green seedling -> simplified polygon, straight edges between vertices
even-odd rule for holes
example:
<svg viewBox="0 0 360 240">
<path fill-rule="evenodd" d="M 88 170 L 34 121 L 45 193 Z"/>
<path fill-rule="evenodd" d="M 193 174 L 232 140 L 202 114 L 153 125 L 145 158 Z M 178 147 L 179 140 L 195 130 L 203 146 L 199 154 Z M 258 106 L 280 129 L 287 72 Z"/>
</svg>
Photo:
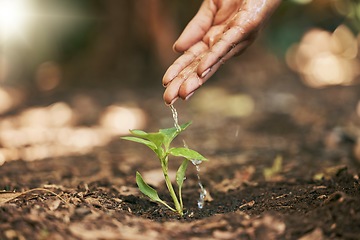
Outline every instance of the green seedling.
<svg viewBox="0 0 360 240">
<path fill-rule="evenodd" d="M 283 157 L 281 155 L 277 155 L 275 159 L 274 160 L 272 167 L 268 168 L 266 168 L 263 170 L 263 174 L 266 180 L 270 180 L 274 177 L 281 173 L 283 170 Z"/>
<path fill-rule="evenodd" d="M 185 178 L 185 174 L 189 161 L 206 161 L 207 159 L 197 152 L 186 147 L 170 147 L 172 141 L 192 123 L 188 122 L 176 128 L 160 129 L 159 132 L 153 133 L 148 133 L 141 130 L 130 130 L 130 133 L 134 136 L 121 137 L 123 139 L 143 144 L 150 148 L 157 156 L 160 162 L 166 185 L 174 204 L 173 208 L 160 198 L 156 190 L 146 183 L 139 172 L 136 173 L 136 182 L 141 192 L 154 201 L 162 204 L 171 210 L 182 216 L 184 208 L 182 198 L 182 188 Z M 169 156 L 179 157 L 184 158 L 176 174 L 176 183 L 178 187 L 177 195 L 175 191 L 168 174 L 168 170 Z"/>
</svg>

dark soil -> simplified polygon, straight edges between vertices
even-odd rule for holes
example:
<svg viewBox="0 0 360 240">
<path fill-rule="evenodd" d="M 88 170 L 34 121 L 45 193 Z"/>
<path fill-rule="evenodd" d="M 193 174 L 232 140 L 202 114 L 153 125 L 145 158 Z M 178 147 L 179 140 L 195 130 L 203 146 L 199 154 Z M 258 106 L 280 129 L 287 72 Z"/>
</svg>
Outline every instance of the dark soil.
<svg viewBox="0 0 360 240">
<path fill-rule="evenodd" d="M 242 80 L 236 79 L 238 70 L 231 70 L 231 75 L 225 71 L 221 81 L 216 79 L 198 92 L 198 96 L 185 103 L 176 103 L 181 123 L 192 120 L 193 124 L 175 144 L 182 144 L 181 139 L 186 139 L 187 144 L 209 158 L 209 162 L 201 164 L 200 177 L 209 194 L 202 210 L 196 208 L 199 191 L 195 167 L 190 166 L 184 186 L 185 217 L 180 217 L 163 207 L 150 201 L 138 191 L 135 182 L 135 172 L 139 170 L 143 174 L 159 170 L 158 162 L 149 150 L 137 144 L 116 139 L 106 146 L 97 148 L 87 155 L 51 158 L 30 162 L 21 160 L 6 162 L 0 169 L 0 205 L 0 239 L 211 239 L 360 239 L 360 202 L 359 157 L 354 149 L 359 148 L 360 116 L 356 112 L 360 94 L 360 86 L 342 87 L 331 87 L 320 90 L 314 90 L 302 85 L 300 80 L 285 70 L 272 70 L 256 67 L 246 70 L 246 64 L 242 71 Z M 232 114 L 231 109 L 223 112 L 205 110 L 199 105 L 200 99 L 207 91 L 224 88 L 229 96 L 240 93 L 249 95 L 254 99 L 255 109 L 251 115 L 243 117 Z M 161 101 L 161 90 L 136 90 L 133 99 L 149 116 L 147 130 L 156 131 L 160 128 L 169 127 L 173 124 L 170 111 Z M 161 197 L 170 203 L 164 183 L 154 186 Z M 280 104 L 273 98 L 279 94 L 286 94 L 288 100 Z M 258 71 L 266 71 L 266 78 L 256 79 Z M 278 159 L 282 159 L 279 170 L 271 167 Z M 170 165 L 175 172 L 179 163 L 175 159 Z M 223 101 L 214 96 L 212 101 Z M 271 173 L 265 177 L 265 168 Z"/>
</svg>

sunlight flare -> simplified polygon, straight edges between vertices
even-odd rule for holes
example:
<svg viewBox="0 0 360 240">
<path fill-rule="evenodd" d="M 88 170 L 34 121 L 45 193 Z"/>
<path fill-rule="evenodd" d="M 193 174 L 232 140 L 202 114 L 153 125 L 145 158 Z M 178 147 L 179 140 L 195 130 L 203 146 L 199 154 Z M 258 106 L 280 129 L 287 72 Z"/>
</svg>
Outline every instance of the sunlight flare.
<svg viewBox="0 0 360 240">
<path fill-rule="evenodd" d="M 24 30 L 27 22 L 27 18 L 29 11 L 26 1 L 22 0 L 0 0 L 0 29 L 2 37 L 6 38 L 21 34 Z"/>
</svg>

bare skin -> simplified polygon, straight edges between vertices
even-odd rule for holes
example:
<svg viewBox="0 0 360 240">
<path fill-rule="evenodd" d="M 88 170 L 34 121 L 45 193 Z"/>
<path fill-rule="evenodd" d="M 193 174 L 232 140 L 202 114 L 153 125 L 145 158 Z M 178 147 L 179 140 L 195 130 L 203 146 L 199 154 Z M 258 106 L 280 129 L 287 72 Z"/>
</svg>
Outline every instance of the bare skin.
<svg viewBox="0 0 360 240">
<path fill-rule="evenodd" d="M 173 46 L 174 50 L 183 54 L 168 68 L 163 78 L 163 84 L 166 88 L 163 97 L 166 104 L 173 104 L 178 98 L 187 99 L 218 70 L 221 65 L 234 56 L 242 53 L 246 48 L 252 44 L 263 25 L 270 16 L 280 4 L 281 0 L 204 0 L 198 12 L 185 29 Z"/>
</svg>

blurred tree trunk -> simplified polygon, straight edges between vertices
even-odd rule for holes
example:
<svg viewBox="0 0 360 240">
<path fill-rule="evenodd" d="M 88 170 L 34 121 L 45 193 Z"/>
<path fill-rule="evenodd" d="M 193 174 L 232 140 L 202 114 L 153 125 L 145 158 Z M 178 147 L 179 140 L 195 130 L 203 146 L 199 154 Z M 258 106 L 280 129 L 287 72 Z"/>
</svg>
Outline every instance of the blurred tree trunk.
<svg viewBox="0 0 360 240">
<path fill-rule="evenodd" d="M 81 84 L 86 83 L 90 85 L 97 85 L 105 81 L 109 83 L 119 81 L 137 84 L 142 80 L 146 80 L 153 75 L 157 75 L 165 70 L 168 65 L 173 61 L 176 55 L 172 51 L 172 45 L 176 39 L 178 33 L 178 29 L 175 18 L 171 16 L 171 11 L 168 9 L 171 2 L 164 0 L 103 0 L 99 2 L 99 18 L 93 38 L 87 49 L 66 64 L 65 71 L 65 80 L 74 81 Z M 161 84 L 160 79 L 154 84 Z"/>
</svg>

